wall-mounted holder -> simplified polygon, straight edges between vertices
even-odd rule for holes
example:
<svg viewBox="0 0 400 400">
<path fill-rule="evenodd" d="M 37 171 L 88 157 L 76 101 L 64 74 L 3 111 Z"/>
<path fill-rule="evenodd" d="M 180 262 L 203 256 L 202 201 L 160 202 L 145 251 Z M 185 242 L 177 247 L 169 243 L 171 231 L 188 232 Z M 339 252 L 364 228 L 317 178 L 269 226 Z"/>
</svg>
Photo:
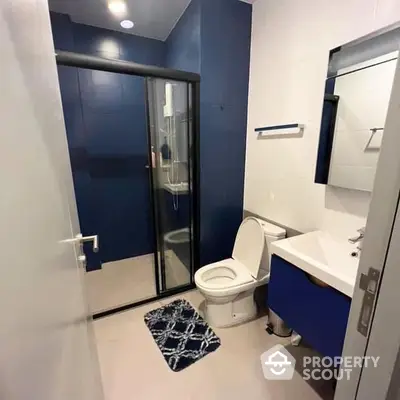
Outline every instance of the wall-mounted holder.
<svg viewBox="0 0 400 400">
<path fill-rule="evenodd" d="M 364 151 L 368 152 L 369 151 L 379 151 L 381 147 L 382 137 L 384 129 L 385 128 L 372 128 L 368 130 L 371 132 L 370 137 L 365 147 Z M 376 136 L 377 131 L 382 133 L 382 134 L 378 136 Z"/>
<path fill-rule="evenodd" d="M 302 137 L 304 130 L 304 124 L 293 123 L 295 124 L 290 124 L 270 126 L 257 128 L 256 127 L 255 131 L 258 135 L 258 139 L 270 138 L 297 137 Z"/>
</svg>

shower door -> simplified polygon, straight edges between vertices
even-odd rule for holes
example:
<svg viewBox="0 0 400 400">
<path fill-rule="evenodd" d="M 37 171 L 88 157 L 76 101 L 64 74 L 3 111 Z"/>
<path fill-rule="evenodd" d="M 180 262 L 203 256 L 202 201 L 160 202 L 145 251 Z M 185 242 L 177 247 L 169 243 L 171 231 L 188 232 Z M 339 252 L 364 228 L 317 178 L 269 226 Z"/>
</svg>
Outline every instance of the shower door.
<svg viewBox="0 0 400 400">
<path fill-rule="evenodd" d="M 158 285 L 161 293 L 193 283 L 194 247 L 194 231 L 193 227 L 194 211 L 193 176 L 194 154 L 191 104 L 192 92 L 191 84 L 183 81 L 175 81 L 156 78 L 147 78 L 146 82 L 147 90 L 147 105 L 149 136 L 149 167 L 152 190 L 156 237 L 156 262 Z"/>
</svg>

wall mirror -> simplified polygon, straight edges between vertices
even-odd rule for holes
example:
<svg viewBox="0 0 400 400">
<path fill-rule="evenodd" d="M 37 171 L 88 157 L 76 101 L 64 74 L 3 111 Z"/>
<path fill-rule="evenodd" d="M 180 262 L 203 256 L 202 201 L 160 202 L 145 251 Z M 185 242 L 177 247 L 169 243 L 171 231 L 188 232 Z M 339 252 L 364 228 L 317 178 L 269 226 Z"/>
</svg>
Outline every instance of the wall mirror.
<svg viewBox="0 0 400 400">
<path fill-rule="evenodd" d="M 366 191 L 372 191 L 381 144 L 384 134 L 385 122 L 398 59 L 400 44 L 400 28 L 394 27 L 373 34 L 332 50 L 330 54 L 328 72 L 325 85 L 325 90 L 315 182 L 345 188 Z"/>
</svg>

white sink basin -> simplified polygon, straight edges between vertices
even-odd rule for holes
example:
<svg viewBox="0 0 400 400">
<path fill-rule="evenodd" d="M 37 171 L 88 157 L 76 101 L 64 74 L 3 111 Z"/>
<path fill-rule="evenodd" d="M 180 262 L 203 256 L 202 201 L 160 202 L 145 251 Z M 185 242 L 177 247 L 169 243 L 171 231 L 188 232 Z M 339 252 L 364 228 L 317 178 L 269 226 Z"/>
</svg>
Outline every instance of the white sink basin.
<svg viewBox="0 0 400 400">
<path fill-rule="evenodd" d="M 189 193 L 189 186 L 188 182 L 184 182 L 175 184 L 166 183 L 164 184 L 164 188 L 173 194 L 185 194 Z"/>
<path fill-rule="evenodd" d="M 352 298 L 358 268 L 359 258 L 350 256 L 351 252 L 355 250 L 355 246 L 345 241 L 340 241 L 325 232 L 320 231 L 316 231 L 271 243 L 271 252 L 277 255 L 313 276 L 317 278 L 348 296 Z"/>
</svg>

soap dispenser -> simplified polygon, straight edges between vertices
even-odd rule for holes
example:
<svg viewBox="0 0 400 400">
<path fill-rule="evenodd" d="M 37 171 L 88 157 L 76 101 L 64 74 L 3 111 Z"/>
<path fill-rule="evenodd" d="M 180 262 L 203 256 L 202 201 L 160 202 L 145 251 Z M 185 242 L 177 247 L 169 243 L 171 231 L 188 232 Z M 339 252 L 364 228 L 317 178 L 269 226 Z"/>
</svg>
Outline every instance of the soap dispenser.
<svg viewBox="0 0 400 400">
<path fill-rule="evenodd" d="M 171 151 L 167 143 L 167 138 L 168 137 L 164 136 L 164 143 L 161 147 L 161 152 L 163 160 L 170 160 L 171 158 Z"/>
</svg>

